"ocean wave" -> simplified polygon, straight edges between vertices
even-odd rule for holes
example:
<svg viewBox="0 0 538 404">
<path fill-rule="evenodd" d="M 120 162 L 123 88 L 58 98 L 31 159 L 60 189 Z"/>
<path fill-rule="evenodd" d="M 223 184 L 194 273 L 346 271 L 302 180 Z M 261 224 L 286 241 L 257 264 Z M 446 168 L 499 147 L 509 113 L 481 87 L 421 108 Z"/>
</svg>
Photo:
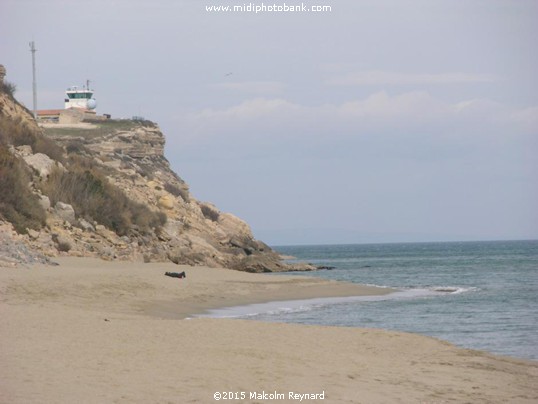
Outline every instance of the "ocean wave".
<svg viewBox="0 0 538 404">
<path fill-rule="evenodd" d="M 308 311 L 313 310 L 317 307 L 323 306 L 323 304 L 305 303 L 307 301 L 279 301 L 273 302 L 221 308 L 209 310 L 206 314 L 200 314 L 195 317 L 226 318 L 251 318 L 260 315 L 277 315 L 281 314 Z"/>
<path fill-rule="evenodd" d="M 447 286 L 434 286 L 436 287 L 431 287 L 430 290 L 441 293 L 450 294 L 458 294 L 470 292 L 474 292 L 479 290 L 479 288 L 475 287 L 469 287 Z"/>
<path fill-rule="evenodd" d="M 478 288 L 468 287 L 442 286 L 437 286 L 433 287 L 428 287 L 399 289 L 392 293 L 382 295 L 339 297 L 319 298 L 299 300 L 279 301 L 222 308 L 211 310 L 207 313 L 196 317 L 229 318 L 251 318 L 260 315 L 277 315 L 287 313 L 308 311 L 327 306 L 332 305 L 373 302 L 392 300 L 424 298 L 446 295 L 458 294 L 478 290 Z"/>
</svg>

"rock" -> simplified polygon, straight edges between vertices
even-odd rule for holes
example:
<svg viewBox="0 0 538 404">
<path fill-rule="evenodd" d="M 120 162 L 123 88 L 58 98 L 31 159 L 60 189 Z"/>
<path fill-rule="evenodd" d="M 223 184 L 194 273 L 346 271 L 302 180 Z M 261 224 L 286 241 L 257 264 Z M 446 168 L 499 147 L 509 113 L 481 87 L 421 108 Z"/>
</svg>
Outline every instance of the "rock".
<svg viewBox="0 0 538 404">
<path fill-rule="evenodd" d="M 51 260 L 40 252 L 29 246 L 25 241 L 23 236 L 17 234 L 11 224 L 0 220 L 0 267 L 14 267 L 25 266 L 29 264 L 34 264 L 38 263 L 43 264 L 56 265 Z"/>
<path fill-rule="evenodd" d="M 150 127 L 146 126 L 127 131 L 116 131 L 110 134 L 100 138 L 98 142 L 88 144 L 87 148 L 93 151 L 106 155 L 112 155 L 115 153 L 123 154 L 135 159 L 140 159 L 163 156 L 164 152 L 164 138 L 158 127 Z"/>
<path fill-rule="evenodd" d="M 39 203 L 44 210 L 47 211 L 51 208 L 51 203 L 49 197 L 45 195 L 39 195 Z"/>
<path fill-rule="evenodd" d="M 132 169 L 122 169 L 121 171 L 126 175 L 131 177 L 136 175 L 136 170 Z"/>
<path fill-rule="evenodd" d="M 73 246 L 71 239 L 67 236 L 63 234 L 53 234 L 52 238 L 56 244 L 56 247 L 58 251 L 63 252 L 69 252 L 72 248 L 72 244 Z"/>
<path fill-rule="evenodd" d="M 39 251 L 47 256 L 53 256 L 57 255 L 57 250 L 56 245 L 52 238 L 51 234 L 45 231 L 40 231 L 38 239 L 32 241 L 31 246 L 38 249 Z"/>
<path fill-rule="evenodd" d="M 248 238 L 246 238 L 232 237 L 229 242 L 229 244 L 233 247 L 238 248 L 244 250 L 248 254 L 246 255 L 251 255 L 255 250 L 255 249 L 252 244 L 252 240 Z"/>
<path fill-rule="evenodd" d="M 32 229 L 28 229 L 28 235 L 31 239 L 35 240 L 39 238 L 40 233 L 37 231 Z"/>
<path fill-rule="evenodd" d="M 114 160 L 110 161 L 106 161 L 102 164 L 104 165 L 111 168 L 118 169 L 122 166 L 121 165 L 122 162 L 118 160 Z"/>
<path fill-rule="evenodd" d="M 314 265 L 307 263 L 293 263 L 295 264 L 291 264 L 287 265 L 287 267 L 286 271 L 314 271 L 319 269 Z"/>
<path fill-rule="evenodd" d="M 250 239 L 254 239 L 250 227 L 242 220 L 232 214 L 228 213 L 221 213 L 218 219 L 218 223 L 220 226 L 226 233 L 239 239 L 243 239 L 246 238 Z"/>
<path fill-rule="evenodd" d="M 54 208 L 55 213 L 61 218 L 66 221 L 72 224 L 75 223 L 76 219 L 75 216 L 75 212 L 72 206 L 68 204 L 61 202 L 57 202 Z"/>
<path fill-rule="evenodd" d="M 102 259 L 107 260 L 112 260 L 116 258 L 117 257 L 116 253 L 114 249 L 110 247 L 102 247 L 98 252 L 99 257 Z"/>
<path fill-rule="evenodd" d="M 95 227 L 90 223 L 84 219 L 83 218 L 79 218 L 78 222 L 80 227 L 85 231 L 89 231 L 93 232 L 95 231 Z"/>
<path fill-rule="evenodd" d="M 174 238 L 179 236 L 180 230 L 183 225 L 183 223 L 179 221 L 171 219 L 168 219 L 166 223 L 165 224 L 163 229 L 170 238 Z"/>
<path fill-rule="evenodd" d="M 37 154 L 30 155 L 23 157 L 26 163 L 33 168 L 38 172 L 41 178 L 47 178 L 56 164 L 54 160 L 42 153 L 35 153 Z"/>
<path fill-rule="evenodd" d="M 160 207 L 169 210 L 173 209 L 174 207 L 174 202 L 173 198 L 168 195 L 163 195 L 165 196 L 160 197 L 158 201 L 159 208 Z"/>
<path fill-rule="evenodd" d="M 276 262 L 272 259 L 268 257 L 261 255 L 249 255 L 238 262 L 234 267 L 237 269 L 248 272 L 278 272 L 286 270 L 286 266 L 280 262 Z"/>
<path fill-rule="evenodd" d="M 196 253 L 201 253 L 206 255 L 210 257 L 219 254 L 219 252 L 214 245 L 213 245 L 204 238 L 196 235 L 187 235 L 186 237 L 189 242 L 190 249 Z"/>
<path fill-rule="evenodd" d="M 32 155 L 33 154 L 32 147 L 29 145 L 23 145 L 16 147 L 17 152 L 23 157 Z"/>
<path fill-rule="evenodd" d="M 111 244 L 111 248 L 115 245 L 122 241 L 121 240 L 116 233 L 115 233 L 104 226 L 102 225 L 96 225 L 95 228 L 95 232 L 105 240 Z M 111 254 L 107 253 L 108 256 L 112 256 L 114 254 Z"/>
<path fill-rule="evenodd" d="M 239 269 L 248 272 L 274 272 L 297 271 L 313 271 L 317 269 L 317 267 L 308 263 L 302 263 L 286 264 L 274 259 L 271 255 L 262 254 L 258 254 L 246 256 L 234 265 L 234 269 Z"/>
<path fill-rule="evenodd" d="M 158 190 L 162 190 L 162 185 L 157 182 L 152 180 L 147 183 L 147 186 L 150 188 Z"/>
</svg>

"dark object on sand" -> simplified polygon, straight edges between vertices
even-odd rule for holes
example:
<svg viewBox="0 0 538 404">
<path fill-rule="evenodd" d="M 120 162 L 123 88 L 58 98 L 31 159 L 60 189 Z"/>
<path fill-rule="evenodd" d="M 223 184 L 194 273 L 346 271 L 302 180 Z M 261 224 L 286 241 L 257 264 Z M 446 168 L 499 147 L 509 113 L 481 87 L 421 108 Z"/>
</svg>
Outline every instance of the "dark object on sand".
<svg viewBox="0 0 538 404">
<path fill-rule="evenodd" d="M 333 266 L 318 266 L 317 269 L 320 270 L 332 270 L 336 268 Z"/>
<path fill-rule="evenodd" d="M 166 272 L 165 275 L 170 277 L 179 278 L 186 278 L 186 275 L 184 271 L 180 273 L 174 272 Z"/>
</svg>

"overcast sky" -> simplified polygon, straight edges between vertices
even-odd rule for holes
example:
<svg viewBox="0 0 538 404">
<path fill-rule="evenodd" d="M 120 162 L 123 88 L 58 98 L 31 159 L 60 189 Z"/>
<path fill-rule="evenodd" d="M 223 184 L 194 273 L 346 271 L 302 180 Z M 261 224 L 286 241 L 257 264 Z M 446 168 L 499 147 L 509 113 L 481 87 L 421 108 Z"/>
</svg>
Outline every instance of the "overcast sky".
<svg viewBox="0 0 538 404">
<path fill-rule="evenodd" d="M 167 138 L 166 155 L 175 171 L 189 183 L 195 198 L 215 203 L 221 210 L 231 212 L 248 221 L 257 237 L 273 245 L 289 244 L 508 239 L 538 239 L 538 1 L 490 0 L 411 1 L 305 0 L 305 5 L 331 5 L 332 12 L 307 13 L 206 12 L 206 5 L 249 5 L 244 0 L 64 1 L 0 0 L 0 62 L 7 67 L 7 80 L 18 84 L 17 97 L 30 108 L 32 82 L 29 40 L 37 43 L 38 109 L 62 108 L 65 87 L 92 80 L 99 111 L 119 118 L 141 115 L 158 123 Z M 301 4 L 288 0 L 287 5 Z"/>
</svg>

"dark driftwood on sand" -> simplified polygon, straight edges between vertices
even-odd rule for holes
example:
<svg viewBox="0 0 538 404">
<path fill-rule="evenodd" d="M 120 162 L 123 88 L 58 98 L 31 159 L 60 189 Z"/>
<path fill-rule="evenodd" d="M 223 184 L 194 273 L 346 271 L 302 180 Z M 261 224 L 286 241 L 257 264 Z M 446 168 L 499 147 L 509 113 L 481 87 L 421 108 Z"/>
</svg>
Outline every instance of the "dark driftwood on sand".
<svg viewBox="0 0 538 404">
<path fill-rule="evenodd" d="M 166 272 L 165 275 L 170 277 L 179 278 L 185 278 L 186 276 L 185 272 L 184 271 L 180 273 L 174 272 Z"/>
</svg>

